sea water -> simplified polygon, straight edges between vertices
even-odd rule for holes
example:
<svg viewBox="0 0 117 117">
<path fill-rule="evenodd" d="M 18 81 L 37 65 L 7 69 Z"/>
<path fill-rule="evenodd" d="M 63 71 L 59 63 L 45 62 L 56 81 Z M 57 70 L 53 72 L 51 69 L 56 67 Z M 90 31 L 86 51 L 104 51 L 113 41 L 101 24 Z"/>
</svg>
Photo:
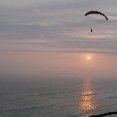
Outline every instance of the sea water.
<svg viewBox="0 0 117 117">
<path fill-rule="evenodd" d="M 104 113 L 108 112 L 115 111 L 117 110 L 117 80 L 106 80 L 102 80 L 86 78 L 64 79 L 59 79 L 59 78 L 55 80 L 53 79 L 39 79 L 41 78 L 33 79 L 35 78 L 30 79 L 16 78 L 7 78 L 2 76 L 0 80 L 0 117 L 87 117 L 91 115 Z"/>
</svg>

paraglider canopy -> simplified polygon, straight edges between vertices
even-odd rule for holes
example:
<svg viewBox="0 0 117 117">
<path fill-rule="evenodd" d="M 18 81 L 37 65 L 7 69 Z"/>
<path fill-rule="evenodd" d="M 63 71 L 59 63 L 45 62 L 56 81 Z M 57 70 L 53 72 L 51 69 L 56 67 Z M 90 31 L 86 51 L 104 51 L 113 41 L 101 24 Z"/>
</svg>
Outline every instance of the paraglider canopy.
<svg viewBox="0 0 117 117">
<path fill-rule="evenodd" d="M 104 14 L 102 12 L 96 11 L 90 11 L 86 13 L 85 16 L 87 16 L 91 14 L 98 14 L 104 16 L 107 21 L 108 19 L 108 17 Z M 91 33 L 93 31 L 91 27 Z"/>
<path fill-rule="evenodd" d="M 86 13 L 85 16 L 92 14 L 98 14 L 103 16 L 107 19 L 105 20 L 108 20 L 108 17 L 104 14 L 98 11 L 90 11 Z"/>
</svg>

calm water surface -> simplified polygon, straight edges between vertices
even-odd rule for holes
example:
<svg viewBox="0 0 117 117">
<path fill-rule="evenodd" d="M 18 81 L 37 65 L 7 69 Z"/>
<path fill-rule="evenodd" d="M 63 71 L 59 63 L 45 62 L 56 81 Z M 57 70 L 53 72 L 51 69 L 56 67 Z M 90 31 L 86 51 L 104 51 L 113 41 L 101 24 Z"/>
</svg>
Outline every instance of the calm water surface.
<svg viewBox="0 0 117 117">
<path fill-rule="evenodd" d="M 75 79 L 67 80 L 69 79 L 53 80 L 35 80 L 37 79 L 29 80 L 9 80 L 6 78 L 1 78 L 0 81 L 0 117 L 87 117 L 90 115 L 103 113 L 111 111 L 116 111 L 117 109 L 117 80 L 92 80 L 89 78 L 84 78 L 81 80 Z"/>
</svg>

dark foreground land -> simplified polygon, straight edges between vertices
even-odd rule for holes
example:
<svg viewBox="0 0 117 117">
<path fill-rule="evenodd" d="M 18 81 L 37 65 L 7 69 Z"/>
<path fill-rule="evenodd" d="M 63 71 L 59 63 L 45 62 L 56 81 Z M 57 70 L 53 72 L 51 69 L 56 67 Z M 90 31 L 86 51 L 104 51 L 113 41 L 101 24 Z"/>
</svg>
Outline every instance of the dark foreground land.
<svg viewBox="0 0 117 117">
<path fill-rule="evenodd" d="M 117 111 L 113 112 L 109 112 L 102 114 L 89 116 L 90 117 L 102 117 L 110 115 L 117 114 Z"/>
</svg>

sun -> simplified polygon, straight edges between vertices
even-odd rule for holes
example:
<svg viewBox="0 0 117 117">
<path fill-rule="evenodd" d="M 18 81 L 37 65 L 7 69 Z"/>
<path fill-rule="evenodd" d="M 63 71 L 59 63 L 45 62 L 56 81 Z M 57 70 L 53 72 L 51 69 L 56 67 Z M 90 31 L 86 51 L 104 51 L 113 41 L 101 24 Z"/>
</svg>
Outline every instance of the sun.
<svg viewBox="0 0 117 117">
<path fill-rule="evenodd" d="M 82 56 L 82 62 L 88 64 L 86 63 L 90 64 L 95 62 L 94 58 L 95 56 L 95 54 L 89 53 L 83 53 Z"/>
<path fill-rule="evenodd" d="M 87 60 L 91 60 L 91 56 L 87 56 L 86 58 Z"/>
</svg>

